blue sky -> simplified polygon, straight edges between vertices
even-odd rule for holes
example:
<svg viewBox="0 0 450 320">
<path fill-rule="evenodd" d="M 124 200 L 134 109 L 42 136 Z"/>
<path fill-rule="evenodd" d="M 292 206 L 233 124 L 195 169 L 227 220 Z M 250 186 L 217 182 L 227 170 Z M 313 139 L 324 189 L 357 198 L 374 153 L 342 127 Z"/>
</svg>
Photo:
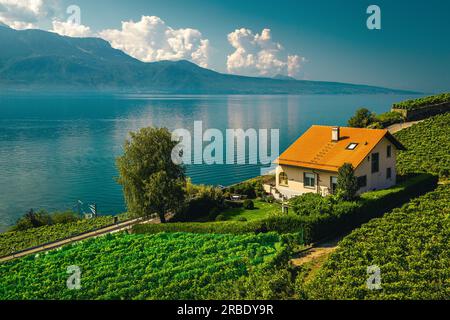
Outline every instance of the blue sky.
<svg viewBox="0 0 450 320">
<path fill-rule="evenodd" d="M 436 0 L 419 1 L 391 0 L 377 0 L 373 1 L 357 0 L 297 1 L 281 0 L 273 1 L 237 0 L 134 0 L 120 1 L 98 0 L 55 0 L 62 8 L 75 3 L 81 8 L 81 23 L 89 27 L 92 34 L 107 29 L 121 30 L 121 20 L 139 22 L 142 16 L 158 16 L 170 30 L 193 28 L 202 34 L 194 41 L 208 40 L 207 66 L 217 71 L 252 75 L 259 72 L 270 75 L 277 70 L 288 73 L 288 56 L 298 56 L 297 65 L 301 67 L 292 71 L 301 79 L 349 82 L 431 92 L 450 91 L 450 1 Z M 226 36 L 239 28 L 251 30 L 250 37 L 262 36 L 262 29 L 270 29 L 270 45 L 278 60 L 277 68 L 272 65 L 258 69 L 253 66 L 245 68 L 235 66 L 227 69 L 227 57 L 236 51 Z M 372 4 L 377 4 L 381 9 L 382 30 L 368 30 L 366 26 L 366 8 Z M 106 37 L 121 48 L 126 46 L 125 34 L 109 33 Z M 282 49 L 273 49 L 278 44 L 282 44 Z M 240 39 L 244 35 L 235 35 Z"/>
</svg>

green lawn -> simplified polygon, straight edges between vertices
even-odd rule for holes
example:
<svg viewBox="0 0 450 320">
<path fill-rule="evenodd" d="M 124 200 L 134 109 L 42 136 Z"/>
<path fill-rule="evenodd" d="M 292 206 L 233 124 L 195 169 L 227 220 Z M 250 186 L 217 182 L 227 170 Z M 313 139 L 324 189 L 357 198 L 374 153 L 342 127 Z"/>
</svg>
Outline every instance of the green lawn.
<svg viewBox="0 0 450 320">
<path fill-rule="evenodd" d="M 243 208 L 235 208 L 229 209 L 221 214 L 227 217 L 229 221 L 235 221 L 242 217 L 247 219 L 247 221 L 251 221 L 258 220 L 281 214 L 281 205 L 277 203 L 272 203 L 272 204 L 258 200 L 254 200 L 255 208 L 254 210 L 247 210 Z"/>
</svg>

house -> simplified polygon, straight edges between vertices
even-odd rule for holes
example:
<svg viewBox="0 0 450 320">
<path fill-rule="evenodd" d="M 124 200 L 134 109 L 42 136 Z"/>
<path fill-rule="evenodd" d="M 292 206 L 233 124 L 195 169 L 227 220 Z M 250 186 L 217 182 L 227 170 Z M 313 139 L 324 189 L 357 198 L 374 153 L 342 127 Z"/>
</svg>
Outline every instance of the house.
<svg viewBox="0 0 450 320">
<path fill-rule="evenodd" d="M 352 164 L 355 170 L 355 174 L 358 180 L 359 194 L 369 191 L 388 188 L 396 184 L 396 161 L 399 150 L 405 150 L 405 147 L 386 130 L 381 130 L 354 128 L 346 128 L 322 126 L 313 126 L 291 146 L 277 159 L 276 180 L 271 186 L 265 186 L 267 192 L 272 193 L 276 198 L 287 199 L 307 193 L 317 193 L 324 196 L 335 193 L 337 186 L 338 169 L 346 163 Z"/>
</svg>

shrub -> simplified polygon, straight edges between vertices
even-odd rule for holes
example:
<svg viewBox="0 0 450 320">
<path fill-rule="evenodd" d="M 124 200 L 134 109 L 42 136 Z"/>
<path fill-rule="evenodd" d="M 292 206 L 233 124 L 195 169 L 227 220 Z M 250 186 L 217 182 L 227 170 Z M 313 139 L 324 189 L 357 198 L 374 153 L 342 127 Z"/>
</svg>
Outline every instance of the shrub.
<svg viewBox="0 0 450 320">
<path fill-rule="evenodd" d="M 348 201 L 354 200 L 358 191 L 358 184 L 357 179 L 354 174 L 354 167 L 350 164 L 345 164 L 339 169 L 338 174 L 338 179 L 337 188 L 340 192 L 342 199 Z"/>
<path fill-rule="evenodd" d="M 248 199 L 244 201 L 243 205 L 244 209 L 249 210 L 254 210 L 255 206 L 253 201 Z"/>
<path fill-rule="evenodd" d="M 209 220 L 213 220 L 217 215 L 225 206 L 225 199 L 221 189 L 213 186 L 197 185 L 193 185 L 188 179 L 186 189 L 187 198 L 184 208 L 176 214 L 174 221 L 187 222 L 206 218 Z"/>
<path fill-rule="evenodd" d="M 376 122 L 380 123 L 381 128 L 385 128 L 397 123 L 400 123 L 405 121 L 405 119 L 403 115 L 397 112 L 388 112 L 376 116 Z"/>
<path fill-rule="evenodd" d="M 58 212 L 51 214 L 51 219 L 53 224 L 63 224 L 72 223 L 77 221 L 81 219 L 80 218 L 78 214 L 74 212 L 70 211 L 66 211 L 68 212 Z"/>
<path fill-rule="evenodd" d="M 226 200 L 225 203 L 226 207 L 231 208 L 243 208 L 244 202 L 242 201 L 236 201 Z"/>
<path fill-rule="evenodd" d="M 47 211 L 43 210 L 36 212 L 32 209 L 31 209 L 22 217 L 18 220 L 15 226 L 11 228 L 11 231 L 24 231 L 29 229 L 42 227 L 45 226 L 49 226 L 59 224 L 63 224 L 72 223 L 80 220 L 80 217 L 75 213 L 71 211 L 63 212 L 57 212 L 50 214 Z"/>
<path fill-rule="evenodd" d="M 331 198 L 325 198 L 318 194 L 314 193 L 309 193 L 294 198 L 289 201 L 289 204 L 292 209 L 294 213 L 300 216 L 305 216 L 320 215 L 329 214 L 332 212 L 333 208 L 331 201 Z"/>
<path fill-rule="evenodd" d="M 269 178 L 265 177 L 258 177 L 253 179 L 237 184 L 226 189 L 225 192 L 228 192 L 232 194 L 236 194 L 245 196 L 250 199 L 256 199 L 256 197 L 260 197 L 264 195 L 265 194 L 263 186 L 264 181 Z"/>
<path fill-rule="evenodd" d="M 216 221 L 225 221 L 229 219 L 225 216 L 226 215 L 221 214 L 216 217 Z"/>
</svg>

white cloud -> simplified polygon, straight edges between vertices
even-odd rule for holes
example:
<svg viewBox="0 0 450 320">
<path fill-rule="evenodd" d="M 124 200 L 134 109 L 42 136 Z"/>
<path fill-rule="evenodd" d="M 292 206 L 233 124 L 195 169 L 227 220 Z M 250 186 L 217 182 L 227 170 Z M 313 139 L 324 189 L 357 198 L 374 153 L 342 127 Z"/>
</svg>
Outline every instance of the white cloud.
<svg viewBox="0 0 450 320">
<path fill-rule="evenodd" d="M 259 34 L 255 34 L 249 29 L 242 28 L 234 31 L 228 35 L 228 42 L 236 49 L 235 52 L 228 56 L 227 63 L 227 68 L 229 73 L 253 76 L 273 76 L 279 74 L 295 77 L 299 75 L 301 64 L 305 59 L 297 55 L 290 55 L 286 56 L 284 53 L 284 48 L 278 43 L 272 40 L 270 29 L 265 29 Z"/>
<path fill-rule="evenodd" d="M 15 29 L 22 29 L 37 28 L 38 23 L 42 20 L 50 18 L 54 16 L 57 5 L 56 4 L 56 0 L 0 0 L 0 21 Z"/>
<path fill-rule="evenodd" d="M 123 22 L 121 30 L 113 29 L 102 30 L 99 34 L 100 36 L 111 43 L 112 47 L 119 49 L 138 59 L 146 62 L 150 62 L 164 60 L 177 60 L 188 59 L 198 64 L 203 67 L 207 67 L 208 63 L 210 47 L 209 40 L 203 38 L 201 32 L 195 29 L 174 29 L 166 25 L 164 21 L 158 17 L 154 16 L 143 16 L 140 21 L 136 22 L 131 21 Z"/>
<path fill-rule="evenodd" d="M 51 31 L 59 34 L 64 36 L 75 37 L 89 37 L 94 35 L 91 31 L 90 27 L 75 23 L 70 21 L 66 22 L 59 21 L 54 19 L 53 24 L 53 28 Z"/>
</svg>

